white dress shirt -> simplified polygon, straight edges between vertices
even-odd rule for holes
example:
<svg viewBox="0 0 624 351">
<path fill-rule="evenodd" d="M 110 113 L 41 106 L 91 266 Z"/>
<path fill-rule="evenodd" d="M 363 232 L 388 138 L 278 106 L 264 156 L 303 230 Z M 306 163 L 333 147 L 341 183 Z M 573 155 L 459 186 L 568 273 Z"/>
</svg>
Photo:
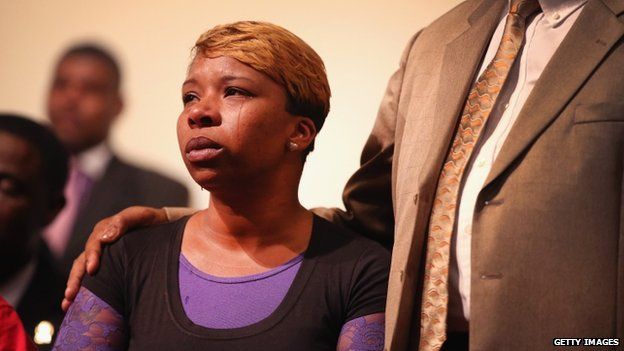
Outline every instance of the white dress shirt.
<svg viewBox="0 0 624 351">
<path fill-rule="evenodd" d="M 76 165 L 78 169 L 90 178 L 94 182 L 99 180 L 103 175 L 112 157 L 112 153 L 108 145 L 104 142 L 103 142 L 77 155 L 75 159 Z"/>
<path fill-rule="evenodd" d="M 463 186 L 459 193 L 457 218 L 452 240 L 451 263 L 449 277 L 449 312 L 448 321 L 450 330 L 466 330 L 470 319 L 471 243 L 473 217 L 477 198 L 496 158 L 504 143 L 519 113 L 545 67 L 581 12 L 586 0 L 539 0 L 542 11 L 528 21 L 524 43 L 492 110 L 482 135 L 476 145 L 464 175 Z M 497 51 L 504 30 L 507 8 L 492 37 L 477 77 L 482 73 Z"/>
</svg>

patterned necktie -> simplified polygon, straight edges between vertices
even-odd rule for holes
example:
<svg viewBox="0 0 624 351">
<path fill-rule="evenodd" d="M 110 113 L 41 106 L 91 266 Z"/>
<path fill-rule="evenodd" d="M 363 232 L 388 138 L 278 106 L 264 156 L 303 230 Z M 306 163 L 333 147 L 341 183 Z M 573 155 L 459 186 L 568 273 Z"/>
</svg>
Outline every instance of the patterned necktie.
<svg viewBox="0 0 624 351">
<path fill-rule="evenodd" d="M 81 205 L 89 194 L 94 182 L 76 166 L 75 162 L 72 162 L 71 168 L 67 183 L 64 192 L 66 203 L 64 207 L 52 223 L 45 228 L 43 235 L 51 251 L 56 258 L 60 258 L 64 253 Z"/>
<path fill-rule="evenodd" d="M 479 77 L 471 89 L 464 108 L 450 149 L 438 181 L 434 203 L 430 219 L 426 254 L 421 319 L 420 342 L 419 351 L 439 350 L 446 339 L 446 323 L 448 303 L 448 278 L 451 236 L 454 226 L 459 188 L 464 171 L 476 143 L 495 103 L 497 97 L 516 58 L 523 41 L 526 28 L 526 19 L 541 8 L 537 0 L 511 0 L 510 10 L 507 16 L 502 38 L 494 58 Z"/>
</svg>

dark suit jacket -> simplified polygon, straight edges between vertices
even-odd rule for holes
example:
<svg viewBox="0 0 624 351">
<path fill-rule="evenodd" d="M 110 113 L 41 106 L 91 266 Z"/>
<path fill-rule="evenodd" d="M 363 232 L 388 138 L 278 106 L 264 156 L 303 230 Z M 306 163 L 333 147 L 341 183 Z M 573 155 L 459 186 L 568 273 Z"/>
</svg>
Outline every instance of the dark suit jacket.
<svg viewBox="0 0 624 351">
<path fill-rule="evenodd" d="M 112 215 L 130 206 L 139 205 L 155 207 L 172 206 L 184 206 L 188 204 L 188 191 L 182 184 L 154 172 L 134 166 L 124 162 L 117 157 L 113 157 L 109 163 L 104 174 L 100 180 L 95 183 L 88 198 L 79 213 L 61 263 L 61 270 L 67 277 L 73 261 L 84 250 L 84 245 L 92 229 L 99 220 Z"/>
<path fill-rule="evenodd" d="M 42 321 L 48 321 L 52 323 L 55 329 L 55 334 L 58 332 L 64 315 L 60 304 L 62 300 L 65 287 L 65 279 L 57 268 L 57 264 L 54 260 L 49 250 L 45 244 L 41 243 L 35 272 L 16 309 L 16 310 L 22 321 L 25 329 L 31 338 L 33 338 L 35 327 Z M 40 351 L 50 350 L 53 344 L 48 345 L 37 345 Z"/>
<path fill-rule="evenodd" d="M 553 338 L 564 337 L 624 338 L 624 0 L 588 0 L 578 18 L 544 70 L 518 116 L 480 192 L 474 214 L 471 248 L 470 350 L 551 350 Z M 344 196 L 347 212 L 329 211 L 323 215 L 383 242 L 394 242 L 386 314 L 386 349 L 393 351 L 416 350 L 420 328 L 421 272 L 428 225 L 438 179 L 462 108 L 492 34 L 503 12 L 506 0 L 468 0 L 435 21 L 412 39 L 406 50 L 399 70 L 391 79 L 373 130 L 362 154 L 361 167 L 348 182 Z"/>
</svg>

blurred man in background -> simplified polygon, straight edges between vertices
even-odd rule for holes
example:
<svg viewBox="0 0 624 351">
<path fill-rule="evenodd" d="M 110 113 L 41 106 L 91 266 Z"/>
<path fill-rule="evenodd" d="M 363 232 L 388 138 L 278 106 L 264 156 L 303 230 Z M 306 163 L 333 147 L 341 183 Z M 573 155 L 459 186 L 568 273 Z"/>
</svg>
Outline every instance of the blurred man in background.
<svg viewBox="0 0 624 351">
<path fill-rule="evenodd" d="M 119 159 L 110 149 L 108 139 L 112 127 L 123 109 L 123 101 L 120 90 L 121 80 L 121 71 L 114 57 L 104 49 L 91 44 L 82 44 L 70 48 L 62 54 L 55 68 L 48 96 L 47 111 L 54 130 L 71 155 L 69 177 L 65 192 L 67 204 L 57 218 L 46 230 L 44 236 L 54 254 L 60 261 L 62 271 L 67 274 L 73 260 L 81 252 L 90 230 L 98 220 L 133 205 L 145 205 L 159 207 L 169 204 L 186 205 L 188 201 L 188 193 L 184 186 L 159 174 L 129 164 Z"/>
<path fill-rule="evenodd" d="M 64 148 L 51 131 L 28 119 L 18 116 L 2 114 L 0 118 L 0 296 L 15 308 L 23 323 L 25 329 L 42 350 L 50 349 L 55 330 L 59 327 L 63 317 L 58 301 L 63 296 L 64 280 L 49 250 L 41 238 L 41 230 L 55 218 L 65 203 L 63 191 L 67 177 L 68 156 Z"/>
</svg>

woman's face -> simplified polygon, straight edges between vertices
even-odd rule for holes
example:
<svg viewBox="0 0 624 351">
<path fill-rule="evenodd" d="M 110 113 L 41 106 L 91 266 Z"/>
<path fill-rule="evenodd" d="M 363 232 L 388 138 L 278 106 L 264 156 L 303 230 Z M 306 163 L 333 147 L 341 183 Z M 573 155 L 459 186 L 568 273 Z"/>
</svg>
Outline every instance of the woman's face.
<svg viewBox="0 0 624 351">
<path fill-rule="evenodd" d="M 207 58 L 199 56 L 194 59 L 182 88 L 182 96 L 184 108 L 178 119 L 177 129 L 179 143 L 184 162 L 195 181 L 207 190 L 213 190 L 217 187 L 227 184 L 239 184 L 252 181 L 258 177 L 269 176 L 281 166 L 287 153 L 286 144 L 298 120 L 286 110 L 287 97 L 284 88 L 262 73 L 230 57 Z"/>
</svg>

